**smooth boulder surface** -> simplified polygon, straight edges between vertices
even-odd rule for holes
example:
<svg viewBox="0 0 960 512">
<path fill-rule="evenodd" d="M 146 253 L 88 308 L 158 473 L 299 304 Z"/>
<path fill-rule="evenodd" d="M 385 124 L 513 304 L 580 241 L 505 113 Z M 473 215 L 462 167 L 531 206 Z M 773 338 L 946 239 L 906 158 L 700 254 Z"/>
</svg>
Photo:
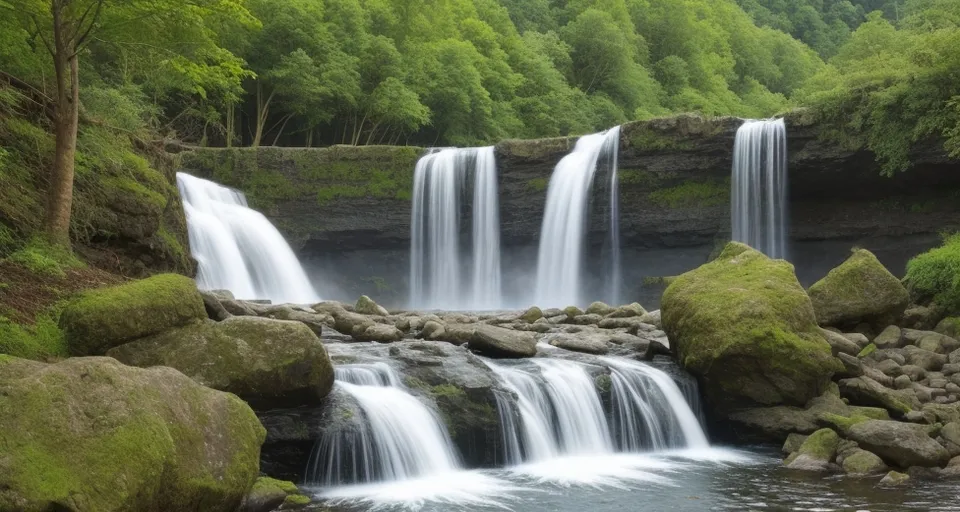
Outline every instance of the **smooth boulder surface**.
<svg viewBox="0 0 960 512">
<path fill-rule="evenodd" d="M 860 449 L 855 449 L 851 454 L 845 457 L 841 465 L 844 472 L 851 475 L 868 475 L 881 473 L 887 471 L 888 467 L 879 456 L 866 450 Z"/>
<path fill-rule="evenodd" d="M 788 460 L 785 465 L 791 469 L 814 471 L 824 471 L 830 469 L 831 462 L 835 457 L 840 439 L 836 432 L 828 428 L 818 430 L 809 436 Z"/>
<path fill-rule="evenodd" d="M 536 338 L 531 332 L 518 331 L 490 325 L 478 325 L 468 343 L 468 348 L 479 353 L 493 357 L 512 358 L 533 357 L 536 353 Z"/>
<path fill-rule="evenodd" d="M 150 510 L 231 512 L 236 510 L 258 476 L 260 448 L 266 434 L 250 407 L 234 395 L 206 388 L 171 368 L 140 369 L 124 365 L 114 359 L 98 357 L 74 358 L 55 364 L 44 364 L 0 355 L 0 510 L 103 512 Z"/>
<path fill-rule="evenodd" d="M 387 316 L 388 312 L 386 309 L 379 305 L 369 297 L 363 294 L 357 301 L 354 307 L 356 313 L 367 315 L 372 315 Z"/>
<path fill-rule="evenodd" d="M 662 324 L 681 365 L 700 379 L 708 407 L 721 414 L 737 409 L 784 404 L 801 406 L 824 391 L 834 373 L 844 368 L 831 354 L 831 348 L 819 330 L 810 300 L 796 278 L 791 264 L 781 260 L 774 260 L 743 244 L 730 242 L 717 259 L 676 278 L 665 291 L 661 305 Z"/>
<path fill-rule="evenodd" d="M 143 367 L 158 366 L 172 366 L 205 386 L 236 394 L 256 407 L 319 404 L 332 388 L 334 377 L 333 367 L 323 344 L 307 326 L 299 322 L 252 317 L 233 317 L 221 322 L 208 321 L 172 330 L 110 350 L 107 354 L 126 364 Z"/>
<path fill-rule="evenodd" d="M 832 270 L 822 279 L 811 286 L 808 291 L 818 320 L 821 325 L 848 325 L 863 321 L 868 323 L 889 325 L 900 319 L 909 301 L 909 294 L 901 282 L 886 269 L 872 253 L 864 249 L 857 249 L 840 265 Z"/>
<path fill-rule="evenodd" d="M 903 468 L 914 466 L 931 467 L 945 465 L 951 458 L 946 449 L 929 436 L 929 426 L 894 421 L 868 420 L 852 426 L 847 433 L 849 439 L 857 442 L 862 448 L 878 455 L 885 460 Z"/>
<path fill-rule="evenodd" d="M 199 320 L 207 318 L 204 302 L 193 280 L 176 274 L 163 274 L 141 280 L 129 282 L 122 285 L 86 291 L 67 304 L 60 318 L 60 326 L 64 332 L 70 352 L 73 356 L 101 355 L 111 348 L 136 339 L 155 334 Z"/>
</svg>

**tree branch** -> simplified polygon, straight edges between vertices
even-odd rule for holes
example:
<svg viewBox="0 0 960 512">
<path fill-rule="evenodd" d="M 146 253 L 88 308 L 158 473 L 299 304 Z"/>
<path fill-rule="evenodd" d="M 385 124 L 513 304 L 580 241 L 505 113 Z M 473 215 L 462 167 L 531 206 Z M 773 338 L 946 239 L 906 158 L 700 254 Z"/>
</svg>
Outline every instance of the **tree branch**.
<svg viewBox="0 0 960 512">
<path fill-rule="evenodd" d="M 96 0 L 96 9 L 93 17 L 90 21 L 82 36 L 76 39 L 74 46 L 74 53 L 69 57 L 73 58 L 81 51 L 88 37 L 93 29 L 96 25 L 99 18 L 104 0 Z M 77 27 L 78 33 L 81 29 L 81 25 L 87 14 L 86 12 Z"/>
</svg>

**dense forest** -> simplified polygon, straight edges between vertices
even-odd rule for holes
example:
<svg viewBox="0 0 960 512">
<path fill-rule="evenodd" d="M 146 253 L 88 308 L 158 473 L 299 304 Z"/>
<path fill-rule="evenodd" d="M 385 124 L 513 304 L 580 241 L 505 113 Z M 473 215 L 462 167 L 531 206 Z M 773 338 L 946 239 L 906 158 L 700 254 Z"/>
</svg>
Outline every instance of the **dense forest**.
<svg viewBox="0 0 960 512">
<path fill-rule="evenodd" d="M 104 0 L 0 0 L 0 69 L 7 87 L 0 89 L 0 109 L 13 110 L 18 94 L 49 105 L 72 103 L 71 76 L 78 83 L 77 117 L 114 131 L 151 139 L 162 138 L 212 146 L 367 144 L 472 145 L 513 137 L 542 137 L 586 133 L 628 121 L 682 112 L 762 118 L 800 106 L 811 107 L 836 124 L 836 136 L 874 148 L 890 173 L 907 168 L 909 144 L 931 135 L 945 136 L 950 149 L 960 150 L 960 104 L 955 99 L 960 89 L 960 0 Z"/>
</svg>

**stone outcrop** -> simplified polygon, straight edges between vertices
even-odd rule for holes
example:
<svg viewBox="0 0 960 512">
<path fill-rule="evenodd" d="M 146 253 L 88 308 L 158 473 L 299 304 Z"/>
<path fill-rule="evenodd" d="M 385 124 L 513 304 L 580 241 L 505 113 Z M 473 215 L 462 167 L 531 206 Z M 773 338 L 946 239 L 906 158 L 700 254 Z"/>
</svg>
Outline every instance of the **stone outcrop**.
<svg viewBox="0 0 960 512">
<path fill-rule="evenodd" d="M 812 285 L 808 290 L 818 321 L 822 325 L 855 325 L 861 321 L 878 325 L 888 325 L 900 319 L 910 299 L 909 294 L 901 282 L 886 269 L 871 252 L 864 249 L 858 249 L 843 263 L 829 272 L 826 276 Z"/>
<path fill-rule="evenodd" d="M 81 512 L 116 512 L 134 510 L 195 510 L 235 512 L 259 474 L 259 455 L 265 432 L 251 409 L 236 396 L 206 388 L 171 368 L 140 369 L 123 365 L 111 358 L 73 358 L 53 365 L 0 356 L 0 505 L 0 510 L 71 510 Z"/>
</svg>

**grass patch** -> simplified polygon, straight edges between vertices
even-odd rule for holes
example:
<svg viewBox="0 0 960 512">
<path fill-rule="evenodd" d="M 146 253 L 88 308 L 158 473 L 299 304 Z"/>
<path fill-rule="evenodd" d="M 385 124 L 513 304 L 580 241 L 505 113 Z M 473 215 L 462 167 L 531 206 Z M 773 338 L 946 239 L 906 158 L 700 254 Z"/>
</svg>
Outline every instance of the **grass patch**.
<svg viewBox="0 0 960 512">
<path fill-rule="evenodd" d="M 37 317 L 34 325 L 22 325 L 0 315 L 0 354 L 5 354 L 16 357 L 35 360 L 48 360 L 68 357 L 68 351 L 63 331 L 58 327 L 61 305 L 57 305 Z"/>
<path fill-rule="evenodd" d="M 25 247 L 12 253 L 8 258 L 9 261 L 20 264 L 35 274 L 62 278 L 66 276 L 65 270 L 71 268 L 80 268 L 85 265 L 67 249 L 49 244 L 37 237 L 29 241 Z"/>
</svg>

